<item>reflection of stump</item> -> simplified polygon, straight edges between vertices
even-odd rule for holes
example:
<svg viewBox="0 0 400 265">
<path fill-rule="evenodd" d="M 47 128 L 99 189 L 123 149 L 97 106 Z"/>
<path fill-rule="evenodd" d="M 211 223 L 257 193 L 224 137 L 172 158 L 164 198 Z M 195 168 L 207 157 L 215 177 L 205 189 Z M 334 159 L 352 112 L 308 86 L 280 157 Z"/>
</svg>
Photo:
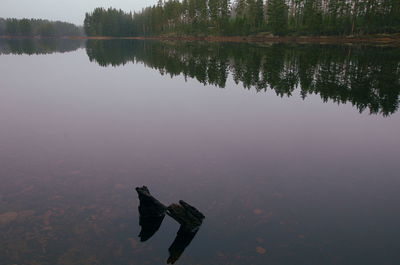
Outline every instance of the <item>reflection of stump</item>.
<svg viewBox="0 0 400 265">
<path fill-rule="evenodd" d="M 150 238 L 158 231 L 165 216 L 165 215 L 161 217 L 153 217 L 155 218 L 149 217 L 144 217 L 140 216 L 139 219 L 139 225 L 141 226 L 141 230 L 139 234 L 140 240 L 142 242 L 146 241 Z"/>
<path fill-rule="evenodd" d="M 141 227 L 141 231 L 139 235 L 142 242 L 147 240 L 155 234 L 158 230 L 164 218 L 167 207 L 165 206 L 151 195 L 147 187 L 143 186 L 144 187 L 137 187 L 136 190 L 138 194 L 140 202 L 139 207 L 139 224 Z"/>
<path fill-rule="evenodd" d="M 177 221 L 177 222 L 181 224 L 181 229 L 187 230 L 192 232 L 198 230 L 205 216 L 199 211 L 196 208 L 181 200 L 180 199 L 179 204 L 171 204 L 167 209 L 167 214 Z"/>
<path fill-rule="evenodd" d="M 198 229 L 193 232 L 192 231 L 188 231 L 181 226 L 178 232 L 176 237 L 171 245 L 168 250 L 170 255 L 167 261 L 168 264 L 174 264 L 180 257 L 184 251 L 185 249 L 191 242 L 195 236 L 198 230 Z"/>
<path fill-rule="evenodd" d="M 168 264 L 173 264 L 177 261 L 184 251 L 186 247 L 190 244 L 200 227 L 205 216 L 199 211 L 196 208 L 181 200 L 180 199 L 179 204 L 171 204 L 167 209 L 167 214 L 181 224 L 180 228 L 175 239 L 169 248 L 169 253 L 170 255 L 167 261 Z"/>
</svg>

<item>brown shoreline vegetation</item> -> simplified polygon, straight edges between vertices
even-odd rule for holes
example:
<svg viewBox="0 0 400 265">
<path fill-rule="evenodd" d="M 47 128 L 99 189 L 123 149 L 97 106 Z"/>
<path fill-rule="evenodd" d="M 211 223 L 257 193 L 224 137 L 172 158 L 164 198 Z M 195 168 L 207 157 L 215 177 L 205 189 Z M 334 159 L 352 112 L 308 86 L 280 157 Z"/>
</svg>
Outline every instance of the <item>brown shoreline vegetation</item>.
<svg viewBox="0 0 400 265">
<path fill-rule="evenodd" d="M 119 37 L 97 36 L 92 37 L 86 36 L 76 36 L 54 37 L 31 37 L 17 36 L 19 37 L 11 36 L 0 36 L 0 39 L 50 39 L 54 38 L 71 39 L 82 39 L 103 40 L 116 39 L 149 40 L 172 41 L 195 41 L 218 42 L 231 42 L 254 43 L 309 43 L 332 44 L 383 44 L 400 45 L 400 33 L 395 34 L 383 34 L 375 35 L 353 36 L 277 36 L 265 35 L 243 36 L 193 36 L 171 35 L 151 36 L 129 37 Z"/>
</svg>

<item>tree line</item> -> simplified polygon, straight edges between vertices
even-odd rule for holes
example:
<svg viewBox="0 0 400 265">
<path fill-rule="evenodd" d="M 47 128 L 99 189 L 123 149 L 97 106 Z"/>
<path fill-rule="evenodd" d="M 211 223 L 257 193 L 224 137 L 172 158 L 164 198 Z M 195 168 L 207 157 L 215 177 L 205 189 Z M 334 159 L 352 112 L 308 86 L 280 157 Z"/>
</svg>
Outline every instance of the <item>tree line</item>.
<svg viewBox="0 0 400 265">
<path fill-rule="evenodd" d="M 139 12 L 127 13 L 121 10 L 113 9 L 96 8 L 93 12 L 86 13 L 84 25 L 86 34 L 90 36 L 142 36 L 166 34 L 206 35 L 246 35 L 262 33 L 272 33 L 276 35 L 350 35 L 388 33 L 400 32 L 400 0 L 235 0 L 231 4 L 230 0 L 159 0 L 157 4 L 143 9 Z"/>
<path fill-rule="evenodd" d="M 205 85 L 212 85 L 224 88 L 228 79 L 232 78 L 237 84 L 241 83 L 245 89 L 254 89 L 258 92 L 272 90 L 279 96 L 291 96 L 298 90 L 303 99 L 310 95 L 318 94 L 324 101 L 332 101 L 338 103 L 350 103 L 360 111 L 368 110 L 373 114 L 389 115 L 396 112 L 399 107 L 400 85 L 400 54 L 399 49 L 394 47 L 334 46 L 275 44 L 267 47 L 248 44 L 228 43 L 194 43 L 188 42 L 166 43 L 154 41 L 122 40 L 111 40 L 107 41 L 89 40 L 87 44 L 87 53 L 91 61 L 95 61 L 102 66 L 114 66 L 123 65 L 130 62 L 142 62 L 147 66 L 158 70 L 162 75 L 181 76 L 188 78 L 193 78 Z"/>
<path fill-rule="evenodd" d="M 33 36 L 51 37 L 70 36 L 79 36 L 84 35 L 83 28 L 77 26 L 71 23 L 64 22 L 58 21 L 52 21 L 40 19 L 20 19 L 12 18 L 6 19 L 0 18 L 0 35 L 32 37 Z"/>
</svg>

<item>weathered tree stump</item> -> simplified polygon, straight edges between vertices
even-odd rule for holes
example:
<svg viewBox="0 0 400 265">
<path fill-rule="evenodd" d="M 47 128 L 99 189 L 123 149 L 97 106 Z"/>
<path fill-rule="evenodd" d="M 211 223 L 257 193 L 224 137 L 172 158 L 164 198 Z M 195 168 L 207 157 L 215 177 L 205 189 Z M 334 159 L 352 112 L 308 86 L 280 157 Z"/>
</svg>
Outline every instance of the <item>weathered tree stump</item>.
<svg viewBox="0 0 400 265">
<path fill-rule="evenodd" d="M 145 186 L 141 187 L 137 187 L 136 190 L 138 194 L 140 203 L 139 208 L 139 212 L 141 216 L 148 217 L 150 216 L 153 217 L 166 215 L 165 214 L 167 207 L 160 202 L 151 195 L 149 189 Z"/>
<path fill-rule="evenodd" d="M 177 221 L 177 222 L 181 224 L 181 229 L 189 232 L 193 232 L 198 230 L 201 225 L 203 220 L 205 217 L 203 214 L 194 207 L 185 202 L 181 200 L 180 199 L 179 204 L 171 204 L 167 209 L 167 214 Z"/>
<path fill-rule="evenodd" d="M 146 241 L 156 233 L 161 225 L 166 213 L 179 223 L 181 225 L 175 239 L 169 248 L 169 257 L 167 261 L 168 264 L 173 264 L 177 261 L 184 251 L 186 247 L 190 244 L 202 224 L 205 217 L 199 210 L 180 199 L 179 204 L 172 204 L 167 207 L 160 202 L 151 195 L 147 186 L 142 187 L 137 187 L 136 190 L 138 194 L 140 202 L 138 209 L 139 209 L 139 223 L 141 227 L 141 231 L 139 235 L 142 241 Z"/>
<path fill-rule="evenodd" d="M 142 242 L 146 241 L 154 235 L 158 230 L 165 216 L 166 211 L 167 207 L 160 202 L 151 195 L 147 187 L 143 186 L 144 187 L 137 187 L 136 190 L 138 194 L 140 203 L 138 208 L 139 210 L 139 225 L 141 226 L 141 230 L 139 236 Z"/>
</svg>

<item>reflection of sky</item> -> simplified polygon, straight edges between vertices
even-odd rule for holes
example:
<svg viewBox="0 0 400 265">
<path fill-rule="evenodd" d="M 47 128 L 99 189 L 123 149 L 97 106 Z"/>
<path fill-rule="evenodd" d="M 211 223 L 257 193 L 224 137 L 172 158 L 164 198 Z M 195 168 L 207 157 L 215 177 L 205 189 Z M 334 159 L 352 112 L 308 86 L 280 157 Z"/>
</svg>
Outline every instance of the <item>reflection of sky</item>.
<svg viewBox="0 0 400 265">
<path fill-rule="evenodd" d="M 1 172 L 10 176 L 22 172 L 44 172 L 58 164 L 67 163 L 69 172 L 81 171 L 110 172 L 109 181 L 118 181 L 119 174 L 132 174 L 129 185 L 147 185 L 167 203 L 184 198 L 206 213 L 206 223 L 189 249 L 199 257 L 207 255 L 200 248 L 209 240 L 228 240 L 218 246 L 228 252 L 248 241 L 256 247 L 261 244 L 253 241 L 259 236 L 272 238 L 262 247 L 286 253 L 273 243 L 285 244 L 278 231 L 257 223 L 257 216 L 281 215 L 272 224 L 284 225 L 295 220 L 301 228 L 297 233 L 310 238 L 309 247 L 299 252 L 306 252 L 314 247 L 312 243 L 328 245 L 325 254 L 361 258 L 357 251 L 380 246 L 385 240 L 389 251 L 393 243 L 390 238 L 394 235 L 399 218 L 397 208 L 399 197 L 398 161 L 400 122 L 400 113 L 385 117 L 360 113 L 349 104 L 323 103 L 319 96 L 310 96 L 303 100 L 297 94 L 289 98 L 276 96 L 273 92 L 257 93 L 243 89 L 229 80 L 225 89 L 202 85 L 193 79 L 186 82 L 182 77 L 161 76 L 156 70 L 132 63 L 116 68 L 105 68 L 89 62 L 84 50 L 71 53 L 40 56 L 2 56 L 0 62 L 0 125 L 0 160 L 8 164 Z M 383 258 L 378 252 L 370 251 L 367 256 L 371 260 Z M 279 255 L 272 258 L 279 262 Z M 217 247 L 214 242 L 208 248 Z M 394 256 L 390 252 L 387 259 Z M 266 231 L 274 234 L 265 235 Z"/>
<path fill-rule="evenodd" d="M 101 150 L 119 153 L 121 149 L 143 156 L 148 155 L 175 161 L 183 159 L 219 159 L 243 163 L 242 156 L 258 154 L 247 161 L 265 160 L 280 164 L 290 161 L 303 169 L 310 163 L 315 167 L 315 162 L 354 167 L 371 167 L 376 169 L 376 161 L 384 161 L 385 167 L 396 167 L 396 154 L 400 144 L 396 139 L 399 131 L 398 113 L 386 118 L 375 115 L 361 114 L 349 104 L 339 106 L 333 103 L 324 104 L 318 96 L 310 96 L 303 101 L 298 95 L 288 98 L 275 96 L 274 92 L 258 93 L 241 89 L 230 82 L 226 89 L 204 86 L 193 80 L 185 83 L 182 78 L 171 79 L 141 65 L 130 64 L 124 67 L 112 68 L 102 68 L 90 63 L 83 50 L 74 54 L 30 57 L 22 56 L 3 56 L 1 61 L 2 69 L 1 87 L 5 96 L 1 97 L 1 121 L 8 128 L 14 128 L 14 132 L 2 136 L 10 139 L 40 142 L 52 140 L 68 149 L 79 148 L 82 144 L 92 147 L 84 152 L 106 155 Z M 59 136 L 65 143 L 58 142 Z"/>
</svg>

